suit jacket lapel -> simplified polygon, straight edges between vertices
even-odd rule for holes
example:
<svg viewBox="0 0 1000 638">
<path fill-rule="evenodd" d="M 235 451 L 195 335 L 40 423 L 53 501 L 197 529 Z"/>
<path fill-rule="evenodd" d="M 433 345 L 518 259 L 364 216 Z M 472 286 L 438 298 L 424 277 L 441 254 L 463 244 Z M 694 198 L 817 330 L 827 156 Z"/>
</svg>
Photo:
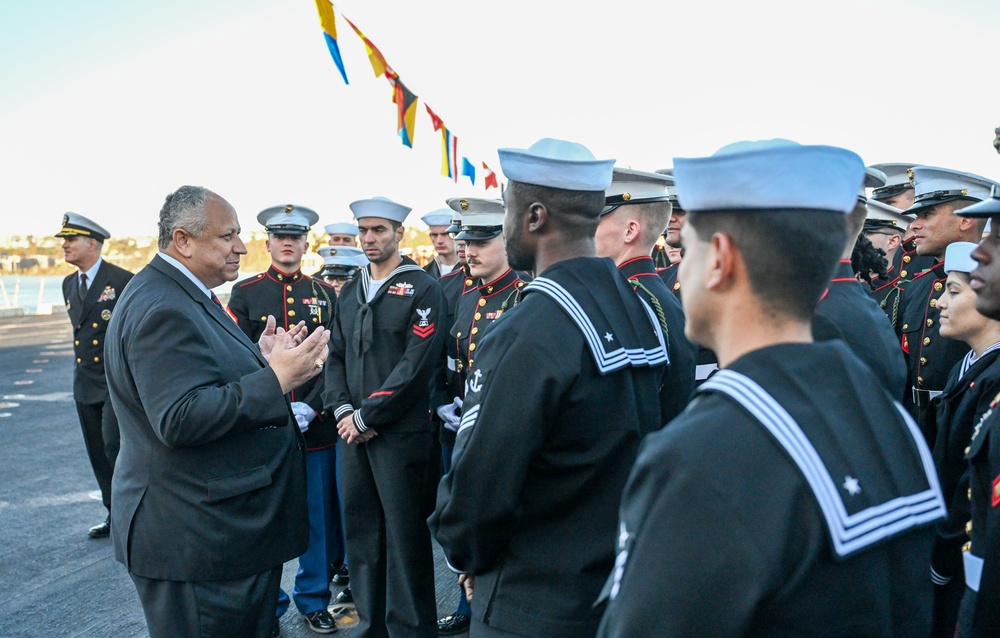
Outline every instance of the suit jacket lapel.
<svg viewBox="0 0 1000 638">
<path fill-rule="evenodd" d="M 219 308 L 192 282 L 182 273 L 170 264 L 156 255 L 149 265 L 174 280 L 196 303 L 200 304 L 208 316 L 245 347 L 249 349 L 263 366 L 268 365 L 256 344 L 251 341 L 225 312 Z"/>
</svg>

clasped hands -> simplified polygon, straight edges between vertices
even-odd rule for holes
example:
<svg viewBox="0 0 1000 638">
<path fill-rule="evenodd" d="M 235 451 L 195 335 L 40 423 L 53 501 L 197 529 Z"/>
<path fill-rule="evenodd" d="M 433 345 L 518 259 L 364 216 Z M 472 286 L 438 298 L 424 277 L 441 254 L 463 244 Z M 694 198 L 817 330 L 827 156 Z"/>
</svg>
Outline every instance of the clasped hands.
<svg viewBox="0 0 1000 638">
<path fill-rule="evenodd" d="M 353 420 L 353 412 L 347 414 L 339 420 L 337 427 L 339 436 L 348 444 L 361 444 L 366 442 L 377 436 L 377 432 L 373 429 L 369 428 L 363 432 L 359 431 Z"/>
<path fill-rule="evenodd" d="M 288 330 L 276 327 L 276 322 L 274 316 L 268 316 L 266 326 L 257 345 L 278 379 L 283 394 L 290 392 L 321 372 L 329 354 L 328 344 L 330 336 L 329 331 L 322 326 L 317 327 L 310 335 L 304 321 L 294 325 Z"/>
</svg>

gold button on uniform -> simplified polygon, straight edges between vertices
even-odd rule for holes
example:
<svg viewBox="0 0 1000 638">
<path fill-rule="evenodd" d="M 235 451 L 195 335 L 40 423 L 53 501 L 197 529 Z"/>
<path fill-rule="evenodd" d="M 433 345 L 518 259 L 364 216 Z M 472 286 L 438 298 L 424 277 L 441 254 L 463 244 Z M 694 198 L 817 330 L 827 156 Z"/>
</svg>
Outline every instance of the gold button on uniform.
<svg viewBox="0 0 1000 638">
<path fill-rule="evenodd" d="M 923 384 L 924 380 L 922 377 L 918 376 L 917 379 L 917 385 L 920 386 Z"/>
<path fill-rule="evenodd" d="M 927 363 L 927 358 L 925 357 L 921 357 L 919 360 L 921 365 L 926 365 Z"/>
<path fill-rule="evenodd" d="M 74 345 L 79 346 L 80 344 L 79 340 L 76 340 L 74 343 Z"/>
<path fill-rule="evenodd" d="M 81 358 L 77 358 L 76 360 L 76 364 L 77 362 L 78 364 L 82 362 L 82 359 Z"/>
<path fill-rule="evenodd" d="M 962 547 L 962 551 L 965 552 L 969 552 L 971 549 L 971 542 L 966 542 Z"/>
<path fill-rule="evenodd" d="M 912 258 L 908 255 L 905 255 L 903 258 L 903 263 L 910 263 L 911 259 Z"/>
<path fill-rule="evenodd" d="M 900 274 L 900 275 L 902 278 L 906 278 L 908 274 L 906 270 L 902 270 Z"/>
<path fill-rule="evenodd" d="M 286 288 L 287 291 L 292 291 L 292 287 L 291 285 L 287 285 Z"/>
<path fill-rule="evenodd" d="M 95 339 L 95 340 L 92 341 L 92 345 L 96 346 L 99 345 L 99 341 Z"/>
<path fill-rule="evenodd" d="M 473 280 L 471 279 L 466 279 L 465 282 L 465 286 L 472 286 L 473 284 Z"/>
<path fill-rule="evenodd" d="M 972 522 L 971 520 L 967 522 L 966 527 L 965 525 L 966 534 L 971 535 L 972 527 Z"/>
<path fill-rule="evenodd" d="M 473 327 L 471 333 L 472 334 L 474 335 L 478 333 L 478 327 Z"/>
<path fill-rule="evenodd" d="M 461 338 L 462 337 L 462 333 L 461 332 L 457 332 L 456 335 L 457 338 Z"/>
<path fill-rule="evenodd" d="M 99 362 L 100 360 L 100 358 L 98 357 L 94 357 L 94 362 Z"/>
<path fill-rule="evenodd" d="M 937 304 L 937 299 L 931 299 L 929 303 L 929 306 L 932 308 L 936 308 Z"/>
<path fill-rule="evenodd" d="M 292 297 L 288 297 L 286 300 L 287 303 L 294 303 L 294 298 Z"/>
<path fill-rule="evenodd" d="M 479 306 L 483 306 L 487 303 L 485 299 L 480 299 L 478 303 Z"/>
<path fill-rule="evenodd" d="M 476 349 L 476 345 L 475 343 L 471 343 L 469 347 L 470 352 L 471 351 L 473 351 Z"/>
<path fill-rule="evenodd" d="M 477 312 L 474 316 L 475 320 L 480 320 L 481 318 L 481 313 Z"/>
<path fill-rule="evenodd" d="M 98 324 L 96 322 L 92 324 L 93 329 L 94 328 L 98 328 Z"/>
<path fill-rule="evenodd" d="M 930 345 L 931 341 L 932 340 L 928 337 L 925 337 L 923 341 L 923 345 L 928 346 L 926 345 Z"/>
<path fill-rule="evenodd" d="M 266 322 L 267 318 L 267 316 L 261 316 L 260 320 Z"/>
<path fill-rule="evenodd" d="M 971 446 L 967 446 L 964 450 L 964 455 L 968 455 L 971 449 Z"/>
<path fill-rule="evenodd" d="M 936 282 L 934 285 L 934 290 L 936 291 L 940 291 L 944 288 L 941 282 Z"/>
<path fill-rule="evenodd" d="M 927 327 L 932 327 L 934 324 L 933 320 L 931 319 L 927 319 L 926 322 Z"/>
<path fill-rule="evenodd" d="M 296 313 L 295 312 L 294 310 L 289 310 L 287 314 L 288 314 L 289 317 L 294 317 Z"/>
</svg>

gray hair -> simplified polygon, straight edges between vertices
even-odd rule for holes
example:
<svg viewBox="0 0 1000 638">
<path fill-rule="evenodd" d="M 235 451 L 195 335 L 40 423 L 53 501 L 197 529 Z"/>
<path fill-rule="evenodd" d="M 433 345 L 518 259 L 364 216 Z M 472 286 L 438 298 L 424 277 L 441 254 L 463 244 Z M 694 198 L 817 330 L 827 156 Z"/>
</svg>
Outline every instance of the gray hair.
<svg viewBox="0 0 1000 638">
<path fill-rule="evenodd" d="M 205 204 L 209 198 L 218 197 L 215 193 L 203 187 L 198 186 L 184 185 L 166 197 L 164 204 L 160 211 L 158 224 L 159 232 L 158 246 L 161 251 L 166 249 L 170 245 L 175 230 L 182 229 L 195 236 L 200 236 L 207 228 L 207 220 L 205 214 Z"/>
</svg>

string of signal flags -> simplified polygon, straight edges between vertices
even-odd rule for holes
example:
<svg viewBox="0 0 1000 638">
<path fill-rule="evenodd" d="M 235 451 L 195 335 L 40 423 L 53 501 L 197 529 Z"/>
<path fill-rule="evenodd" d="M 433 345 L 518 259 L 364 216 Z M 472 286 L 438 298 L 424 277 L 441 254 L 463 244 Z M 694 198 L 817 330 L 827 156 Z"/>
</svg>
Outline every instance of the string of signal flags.
<svg viewBox="0 0 1000 638">
<path fill-rule="evenodd" d="M 363 42 L 371 65 L 376 77 L 384 76 L 392 88 L 392 101 L 397 106 L 397 133 L 405 146 L 412 148 L 418 102 L 420 98 L 406 87 L 399 76 L 388 63 L 381 52 L 357 26 L 341 13 L 344 19 Z M 424 106 L 435 132 L 440 132 L 442 148 L 440 174 L 452 179 L 457 183 L 460 176 L 467 176 L 474 187 L 476 180 L 476 166 L 464 155 L 459 162 L 457 136 L 447 127 L 439 116 L 425 102 Z M 326 43 L 335 64 L 345 84 L 349 83 L 338 45 L 336 22 L 332 0 L 315 0 Z M 484 173 L 482 183 L 485 189 L 499 188 L 496 173 L 484 162 L 480 161 Z"/>
</svg>

